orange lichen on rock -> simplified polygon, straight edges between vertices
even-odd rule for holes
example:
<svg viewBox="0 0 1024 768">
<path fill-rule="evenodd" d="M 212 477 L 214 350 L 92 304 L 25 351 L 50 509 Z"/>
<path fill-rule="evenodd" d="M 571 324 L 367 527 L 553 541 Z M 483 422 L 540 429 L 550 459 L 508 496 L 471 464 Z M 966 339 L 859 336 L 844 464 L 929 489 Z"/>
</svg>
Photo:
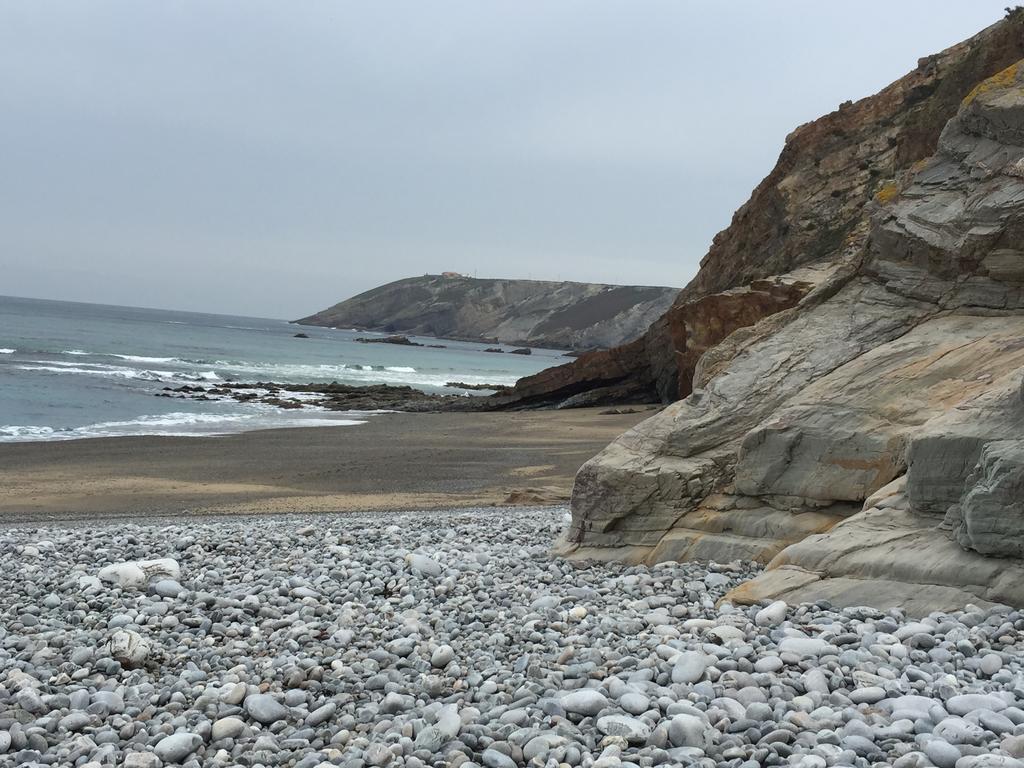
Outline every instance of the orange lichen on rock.
<svg viewBox="0 0 1024 768">
<path fill-rule="evenodd" d="M 965 107 L 975 100 L 979 96 L 990 91 L 1002 89 L 1012 86 L 1017 80 L 1021 65 L 1021 61 L 1011 65 L 976 85 L 963 100 L 961 106 Z"/>
<path fill-rule="evenodd" d="M 885 205 L 895 200 L 899 193 L 899 186 L 894 182 L 887 182 L 875 193 L 875 200 L 879 203 Z"/>
</svg>

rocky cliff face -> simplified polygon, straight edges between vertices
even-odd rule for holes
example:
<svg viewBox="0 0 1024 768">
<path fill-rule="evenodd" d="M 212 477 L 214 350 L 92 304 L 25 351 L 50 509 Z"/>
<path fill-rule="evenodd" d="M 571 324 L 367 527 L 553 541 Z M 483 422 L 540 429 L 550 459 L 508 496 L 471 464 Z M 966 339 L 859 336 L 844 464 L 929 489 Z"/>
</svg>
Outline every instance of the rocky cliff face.
<svg viewBox="0 0 1024 768">
<path fill-rule="evenodd" d="M 789 307 L 772 307 L 691 361 L 683 361 L 673 343 L 680 377 L 692 367 L 692 394 L 628 432 L 580 470 L 572 498 L 573 521 L 562 545 L 576 555 L 642 560 L 751 558 L 767 563 L 769 570 L 731 595 L 735 600 L 828 598 L 839 604 L 903 605 L 915 609 L 951 608 L 967 601 L 1024 604 L 1024 405 L 1020 393 L 1024 370 L 1024 68 L 1024 34 L 1018 14 L 919 66 L 918 70 L 874 97 L 793 132 L 778 166 L 712 247 L 700 274 L 668 316 L 722 294 L 734 280 L 764 279 L 770 270 L 801 293 Z"/>
<path fill-rule="evenodd" d="M 581 361 L 545 379 L 554 386 L 547 401 L 557 401 L 560 394 L 576 398 L 572 402 L 613 402 L 629 390 L 670 402 L 689 394 L 699 355 L 739 327 L 750 327 L 769 314 L 794 306 L 791 299 L 746 302 L 744 296 L 807 266 L 817 268 L 796 276 L 790 293 L 805 292 L 862 248 L 868 231 L 866 209 L 877 196 L 884 199 L 895 193 L 899 180 L 919 162 L 935 152 L 942 127 L 955 115 L 963 98 L 978 83 L 1024 56 L 1020 21 L 1008 19 L 947 50 L 921 59 L 917 68 L 876 95 L 844 105 L 832 113 L 796 129 L 788 136 L 777 164 L 736 213 L 729 227 L 716 237 L 694 280 L 680 293 L 672 308 L 646 331 L 643 343 L 615 352 L 617 380 L 608 400 L 601 399 L 610 382 L 594 373 L 599 361 Z M 524 398 L 532 402 L 545 381 L 530 379 L 522 381 Z M 723 317 L 718 308 L 722 302 L 732 306 Z M 736 302 L 746 303 L 742 311 L 736 312 Z M 596 389 L 588 398 L 579 394 Z"/>
<path fill-rule="evenodd" d="M 301 324 L 414 334 L 446 338 L 576 350 L 615 347 L 638 337 L 671 306 L 679 290 L 673 288 L 523 280 L 480 279 L 448 274 L 403 279 L 368 291 L 301 320 Z"/>
</svg>

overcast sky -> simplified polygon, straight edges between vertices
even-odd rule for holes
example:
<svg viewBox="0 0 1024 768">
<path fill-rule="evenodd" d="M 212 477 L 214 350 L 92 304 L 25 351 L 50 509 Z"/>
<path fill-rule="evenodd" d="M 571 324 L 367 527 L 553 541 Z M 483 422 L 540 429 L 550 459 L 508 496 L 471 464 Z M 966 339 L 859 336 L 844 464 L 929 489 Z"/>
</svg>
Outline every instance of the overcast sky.
<svg viewBox="0 0 1024 768">
<path fill-rule="evenodd" d="M 941 50 L 999 19 L 1008 0 L 860 0 L 856 2 L 513 1 L 411 2 L 137 2 L 5 0 L 0 15 L 0 294 L 295 318 L 392 279 L 446 269 L 491 276 L 682 286 L 692 277 L 712 238 L 772 166 L 789 130 L 850 100 L 869 95 L 915 67 L 917 58 Z"/>
</svg>

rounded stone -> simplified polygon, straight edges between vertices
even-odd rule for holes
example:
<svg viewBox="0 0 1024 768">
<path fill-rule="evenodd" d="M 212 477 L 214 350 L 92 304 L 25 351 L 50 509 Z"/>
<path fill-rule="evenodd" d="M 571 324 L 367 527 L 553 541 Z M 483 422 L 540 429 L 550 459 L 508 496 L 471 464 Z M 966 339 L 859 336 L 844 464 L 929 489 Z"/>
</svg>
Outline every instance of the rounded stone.
<svg viewBox="0 0 1024 768">
<path fill-rule="evenodd" d="M 153 752 L 165 763 L 180 763 L 197 750 L 203 742 L 201 737 L 193 733 L 177 733 L 165 737 L 156 744 Z"/>
<path fill-rule="evenodd" d="M 246 697 L 243 703 L 244 708 L 249 717 L 264 725 L 269 725 L 286 719 L 289 713 L 288 709 L 269 694 L 254 694 Z"/>
</svg>

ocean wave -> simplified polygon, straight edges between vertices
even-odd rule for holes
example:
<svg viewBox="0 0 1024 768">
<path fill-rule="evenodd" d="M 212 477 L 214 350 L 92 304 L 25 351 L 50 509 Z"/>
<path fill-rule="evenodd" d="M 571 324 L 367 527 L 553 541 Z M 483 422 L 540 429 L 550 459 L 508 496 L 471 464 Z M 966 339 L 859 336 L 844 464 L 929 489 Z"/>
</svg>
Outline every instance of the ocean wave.
<svg viewBox="0 0 1024 768">
<path fill-rule="evenodd" d="M 390 366 L 352 363 L 324 364 L 261 363 L 222 360 L 193 360 L 185 362 L 212 367 L 224 378 L 242 381 L 271 381 L 281 383 L 337 382 L 356 385 L 363 384 L 404 385 L 421 388 L 442 389 L 447 382 L 457 380 L 472 384 L 514 384 L 518 376 L 490 371 L 476 373 L 465 370 L 422 370 L 407 366 Z"/>
<path fill-rule="evenodd" d="M 10 425 L 6 426 L 0 426 L 0 441 L 29 440 L 40 440 L 51 439 L 57 432 L 51 427 L 46 426 L 24 425 Z"/>
<path fill-rule="evenodd" d="M 130 362 L 136 362 L 153 364 L 168 363 L 180 363 L 187 362 L 175 357 L 161 357 L 98 352 L 94 352 L 78 349 L 72 349 L 70 350 L 63 350 L 61 354 L 77 356 L 86 356 L 116 358 Z"/>
<path fill-rule="evenodd" d="M 95 365 L 87 367 L 56 361 L 43 363 L 38 360 L 39 364 L 28 364 L 15 366 L 20 370 L 61 374 L 97 376 L 102 377 L 159 382 L 168 381 L 189 381 L 193 382 L 206 381 L 210 382 L 221 381 L 221 377 L 214 371 L 189 372 L 142 369 L 115 366 Z"/>
<path fill-rule="evenodd" d="M 336 382 L 352 385 L 379 385 L 409 386 L 429 391 L 444 391 L 448 382 L 457 380 L 470 384 L 513 385 L 518 377 L 512 373 L 471 368 L 454 369 L 444 366 L 433 368 L 418 368 L 413 366 L 347 362 L 313 363 L 262 362 L 201 357 L 167 357 L 84 351 L 80 349 L 68 349 L 64 354 L 77 356 L 72 360 L 33 359 L 19 362 L 21 370 L 45 373 L 99 377 L 114 380 L 131 380 L 170 383 L 215 382 L 230 381 L 254 383 L 260 381 L 287 383 Z"/>
<path fill-rule="evenodd" d="M 101 422 L 81 427 L 56 429 L 48 426 L 32 425 L 14 425 L 0 426 L 0 442 L 58 441 L 85 438 L 152 435 L 159 436 L 215 436 L 258 429 L 335 426 L 352 426 L 364 424 L 365 420 L 344 417 L 302 416 L 268 406 L 251 408 L 253 412 L 217 414 L 189 412 L 177 412 L 155 415 L 147 415 L 128 420 Z"/>
<path fill-rule="evenodd" d="M 364 371 L 384 371 L 402 373 L 416 373 L 417 369 L 413 367 L 403 366 L 390 366 L 362 364 L 346 364 L 342 366 L 345 370 Z"/>
<path fill-rule="evenodd" d="M 14 354 L 17 350 L 12 348 L 0 348 L 0 354 Z"/>
<path fill-rule="evenodd" d="M 112 354 L 109 357 L 115 357 L 130 362 L 153 363 L 180 363 L 184 361 L 174 357 L 151 357 L 134 355 Z"/>
</svg>

